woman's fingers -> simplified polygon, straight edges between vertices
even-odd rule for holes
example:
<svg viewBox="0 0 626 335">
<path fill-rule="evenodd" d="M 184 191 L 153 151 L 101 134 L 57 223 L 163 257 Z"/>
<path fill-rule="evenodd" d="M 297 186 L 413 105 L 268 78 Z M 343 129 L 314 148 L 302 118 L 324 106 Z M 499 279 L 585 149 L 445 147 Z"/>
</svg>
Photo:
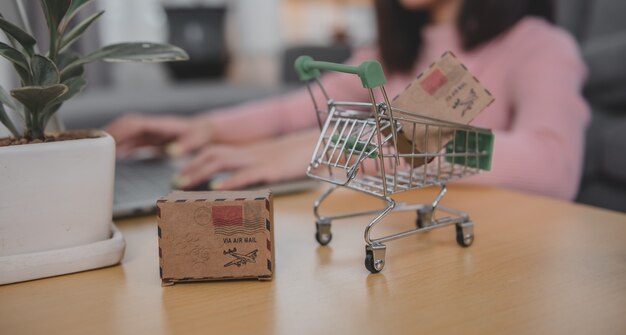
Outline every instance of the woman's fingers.
<svg viewBox="0 0 626 335">
<path fill-rule="evenodd" d="M 104 129 L 115 138 L 118 149 L 118 153 L 127 153 L 137 148 L 144 146 L 161 146 L 175 139 L 180 136 L 189 132 L 190 125 L 190 121 L 176 117 L 151 117 L 133 114 L 129 114 L 118 119 Z"/>
<path fill-rule="evenodd" d="M 141 142 L 130 140 L 126 140 L 128 141 L 120 142 L 116 143 L 116 151 L 118 158 L 125 158 L 129 156 L 138 148 L 142 146 Z"/>
<path fill-rule="evenodd" d="M 203 150 L 186 166 L 182 170 L 175 180 L 176 186 L 187 189 L 195 187 L 205 182 L 207 182 L 217 173 L 224 171 L 234 170 L 248 165 L 247 155 L 245 150 L 237 147 L 223 146 L 212 146 Z"/>
<path fill-rule="evenodd" d="M 223 180 L 216 184 L 212 185 L 215 190 L 227 190 L 240 189 L 249 186 L 257 184 L 264 184 L 272 182 L 267 172 L 262 169 L 258 167 L 251 167 L 238 170 L 231 175 L 230 177 Z"/>
<path fill-rule="evenodd" d="M 206 164 L 217 158 L 220 148 L 217 146 L 212 146 L 202 150 L 181 170 L 179 174 L 182 176 L 186 176 L 202 168 Z"/>
<path fill-rule="evenodd" d="M 202 184 L 209 182 L 215 174 L 224 170 L 226 166 L 223 162 L 219 161 L 213 161 L 206 164 L 199 169 L 191 171 L 187 174 L 181 176 L 179 181 L 182 183 L 181 188 L 185 189 L 189 189 L 194 188 Z"/>
<path fill-rule="evenodd" d="M 191 131 L 183 133 L 176 141 L 169 144 L 166 148 L 166 153 L 171 157 L 180 157 L 188 155 L 192 153 L 210 142 L 210 129 L 205 130 L 199 129 L 196 128 Z"/>
<path fill-rule="evenodd" d="M 196 186 L 204 180 L 199 180 L 201 176 L 205 176 L 204 181 L 206 181 L 212 176 L 209 174 L 212 170 L 219 171 L 219 163 L 215 165 L 214 160 L 216 151 L 214 147 L 210 147 L 203 150 L 196 155 L 178 174 L 174 179 L 173 183 L 176 188 L 188 189 Z"/>
<path fill-rule="evenodd" d="M 227 171 L 233 173 L 228 177 L 211 184 L 214 189 L 236 189 L 260 183 L 270 183 L 282 180 L 294 179 L 305 175 L 306 167 L 310 157 L 309 151 L 302 148 L 311 148 L 317 139 L 317 131 L 313 132 L 308 131 L 276 140 L 242 146 L 213 145 L 199 152 L 195 158 L 185 167 L 181 171 L 177 179 L 178 187 L 190 189 L 213 178 L 218 173 Z"/>
</svg>

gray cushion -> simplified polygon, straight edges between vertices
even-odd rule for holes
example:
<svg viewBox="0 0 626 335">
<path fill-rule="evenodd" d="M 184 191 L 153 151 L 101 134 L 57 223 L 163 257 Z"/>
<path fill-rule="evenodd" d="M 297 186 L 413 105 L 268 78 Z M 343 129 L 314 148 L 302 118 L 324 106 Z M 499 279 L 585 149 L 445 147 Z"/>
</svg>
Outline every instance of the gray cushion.
<svg viewBox="0 0 626 335">
<path fill-rule="evenodd" d="M 626 184 L 626 118 L 620 115 L 613 114 L 596 108 L 593 119 L 587 132 L 585 156 L 585 167 L 584 174 L 585 178 L 591 178 L 595 176 L 600 176 L 617 182 Z"/>
<path fill-rule="evenodd" d="M 625 27 L 624 17 L 626 13 L 626 1 L 622 0 L 591 0 L 590 4 L 592 4 L 584 13 L 583 19 L 586 15 L 586 23 L 584 19 L 582 24 L 586 25 L 585 30 L 581 36 L 583 41 L 594 39 L 600 37 L 602 37 L 624 31 Z"/>
<path fill-rule="evenodd" d="M 577 200 L 586 203 L 626 212 L 626 1 L 620 0 L 558 0 L 558 23 L 574 34 L 581 46 L 581 51 L 590 71 L 584 94 L 592 107 L 593 118 L 587 133 L 585 159 L 585 166 L 582 184 Z"/>
<path fill-rule="evenodd" d="M 604 170 L 608 177 L 617 182 L 620 182 L 626 184 L 626 118 L 621 117 L 619 118 L 614 118 L 611 123 L 607 125 L 604 131 L 605 138 L 603 151 L 604 153 L 602 158 Z"/>
<path fill-rule="evenodd" d="M 612 109 L 617 112 L 626 111 L 626 58 L 626 1 L 620 0 L 557 0 L 557 22 L 572 33 L 577 39 L 580 44 L 583 56 L 590 70 L 590 75 L 585 90 L 585 94 L 592 104 Z"/>
<path fill-rule="evenodd" d="M 624 24 L 625 28 L 623 31 L 599 37 L 585 42 L 582 47 L 584 57 L 589 69 L 589 76 L 585 91 L 585 94 L 592 103 L 603 106 L 621 110 L 621 112 L 626 112 L 626 24 Z"/>
<path fill-rule="evenodd" d="M 569 31 L 579 40 L 580 40 L 584 32 L 585 28 L 582 23 L 587 16 L 586 14 L 591 6 L 590 2 L 587 0 L 556 0 L 557 8 L 557 23 Z"/>
<path fill-rule="evenodd" d="M 626 186 L 625 184 L 617 184 L 614 182 L 610 182 L 599 179 L 585 182 L 582 186 L 577 201 L 596 206 L 598 206 L 620 211 L 626 212 L 626 194 L 625 190 Z"/>
</svg>

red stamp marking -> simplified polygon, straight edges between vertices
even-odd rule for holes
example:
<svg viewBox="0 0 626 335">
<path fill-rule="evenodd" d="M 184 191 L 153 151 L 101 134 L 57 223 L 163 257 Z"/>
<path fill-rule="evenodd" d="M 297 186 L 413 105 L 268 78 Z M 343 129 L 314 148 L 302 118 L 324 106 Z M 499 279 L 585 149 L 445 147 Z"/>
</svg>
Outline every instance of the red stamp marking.
<svg viewBox="0 0 626 335">
<path fill-rule="evenodd" d="M 448 78 L 438 69 L 436 69 L 419 83 L 421 86 L 428 94 L 433 95 L 444 85 L 448 82 Z"/>
<path fill-rule="evenodd" d="M 243 206 L 213 206 L 212 209 L 212 219 L 214 226 L 220 227 L 227 226 L 236 226 L 243 225 Z"/>
</svg>

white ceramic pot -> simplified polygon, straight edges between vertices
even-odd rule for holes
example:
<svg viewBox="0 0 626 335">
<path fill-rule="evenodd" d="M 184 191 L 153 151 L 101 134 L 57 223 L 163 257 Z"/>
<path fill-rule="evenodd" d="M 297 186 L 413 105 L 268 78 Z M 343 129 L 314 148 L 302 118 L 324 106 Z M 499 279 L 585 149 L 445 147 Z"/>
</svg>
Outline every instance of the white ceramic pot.
<svg viewBox="0 0 626 335">
<path fill-rule="evenodd" d="M 93 131 L 100 137 L 94 138 L 34 144 L 0 147 L 0 257 L 22 254 L 35 253 L 86 245 L 111 238 L 112 203 L 113 199 L 115 152 L 115 144 L 111 136 L 101 131 Z"/>
</svg>

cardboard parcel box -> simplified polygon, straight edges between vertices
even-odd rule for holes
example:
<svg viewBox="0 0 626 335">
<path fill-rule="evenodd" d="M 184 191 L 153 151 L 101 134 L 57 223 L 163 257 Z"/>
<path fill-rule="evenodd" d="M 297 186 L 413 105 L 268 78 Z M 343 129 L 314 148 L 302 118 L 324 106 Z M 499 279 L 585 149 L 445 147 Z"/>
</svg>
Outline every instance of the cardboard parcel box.
<svg viewBox="0 0 626 335">
<path fill-rule="evenodd" d="M 478 80 L 457 58 L 452 52 L 445 52 L 439 60 L 433 63 L 422 73 L 402 92 L 395 97 L 391 103 L 393 107 L 431 118 L 465 125 L 469 123 L 494 101 L 493 96 Z M 413 168 L 417 167 L 429 162 L 454 136 L 453 127 L 432 127 L 427 131 L 425 125 L 418 123 L 414 124 L 406 121 L 400 121 L 402 128 L 397 137 L 397 143 L 399 154 L 415 154 L 426 153 L 433 155 L 430 159 L 418 158 L 413 159 Z M 405 156 L 406 162 L 411 162 L 411 158 Z M 387 128 L 387 136 L 391 128 Z"/>
<path fill-rule="evenodd" d="M 272 193 L 268 190 L 255 191 L 211 192 L 189 192 L 175 191 L 157 201 L 157 211 L 160 271 L 163 286 L 172 285 L 177 282 L 256 278 L 260 280 L 271 280 L 274 272 L 273 215 Z"/>
</svg>

